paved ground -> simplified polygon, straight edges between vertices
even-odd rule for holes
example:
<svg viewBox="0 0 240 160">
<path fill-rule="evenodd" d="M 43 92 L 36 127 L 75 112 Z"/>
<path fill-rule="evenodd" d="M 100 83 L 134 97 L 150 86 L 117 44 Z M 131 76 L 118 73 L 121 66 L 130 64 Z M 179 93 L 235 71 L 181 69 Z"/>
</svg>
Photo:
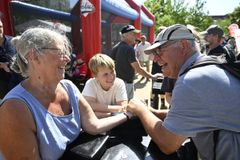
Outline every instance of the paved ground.
<svg viewBox="0 0 240 160">
<path fill-rule="evenodd" d="M 148 103 L 150 102 L 151 90 L 152 84 L 152 80 L 147 80 L 146 78 L 142 79 L 141 80 L 142 76 L 141 75 L 137 75 L 135 80 L 134 81 L 135 92 L 133 93 L 135 94 L 134 97 L 137 97 L 141 99 L 146 101 L 147 99 Z"/>
<path fill-rule="evenodd" d="M 134 81 L 135 90 L 134 95 L 135 93 L 134 97 L 137 97 L 143 100 L 149 104 L 150 105 L 151 94 L 152 88 L 152 80 L 147 80 L 145 77 L 143 80 L 141 75 L 137 75 L 135 80 Z M 161 103 L 159 99 L 159 104 L 158 108 L 160 109 L 160 108 Z M 168 104 L 165 99 L 165 103 L 167 107 L 168 105 Z"/>
</svg>

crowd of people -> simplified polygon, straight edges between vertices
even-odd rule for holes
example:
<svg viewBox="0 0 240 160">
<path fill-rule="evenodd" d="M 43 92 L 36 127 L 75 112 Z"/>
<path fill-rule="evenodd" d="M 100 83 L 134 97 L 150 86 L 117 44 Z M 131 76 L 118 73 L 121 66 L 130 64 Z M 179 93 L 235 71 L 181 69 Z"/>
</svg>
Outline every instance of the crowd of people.
<svg viewBox="0 0 240 160">
<path fill-rule="evenodd" d="M 22 75 L 25 79 L 9 92 L 4 98 L 1 103 L 0 112 L 0 149 L 6 159 L 59 159 L 64 152 L 68 144 L 78 137 L 81 130 L 92 134 L 103 133 L 124 122 L 130 117 L 127 113 L 98 119 L 95 114 L 92 108 L 76 86 L 71 81 L 64 79 L 66 65 L 70 60 L 71 47 L 67 37 L 49 29 L 43 28 L 33 28 L 27 30 L 20 36 L 12 38 L 12 42 L 17 51 L 16 59 L 14 59 L 12 66 L 13 70 Z"/>
<path fill-rule="evenodd" d="M 141 32 L 131 25 L 126 25 L 120 30 L 121 40 L 112 50 L 110 55 L 99 53 L 94 55 L 90 60 L 87 66 L 81 56 L 77 55 L 69 68 L 71 57 L 71 44 L 66 36 L 56 31 L 50 29 L 37 27 L 28 29 L 18 36 L 12 38 L 3 34 L 3 25 L 0 19 L 0 100 L 0 155 L 6 159 L 59 159 L 63 154 L 68 145 L 78 137 L 81 130 L 91 134 L 103 133 L 125 122 L 135 116 L 139 118 L 146 131 L 162 152 L 169 154 L 175 152 L 189 137 L 193 141 L 201 159 L 208 160 L 239 159 L 240 135 L 239 110 L 240 102 L 238 94 L 240 89 L 240 80 L 216 65 L 208 65 L 192 69 L 186 73 L 185 70 L 201 58 L 212 55 L 217 56 L 224 56 L 229 63 L 239 59 L 233 37 L 224 45 L 223 31 L 218 25 L 212 25 L 198 35 L 195 30 L 184 25 L 177 24 L 166 27 L 160 27 L 153 44 L 148 43 L 145 35 L 141 35 L 141 42 L 134 48 L 137 37 Z M 157 106 L 149 106 L 134 95 L 134 80 L 137 73 L 155 82 L 160 77 L 163 86 L 160 90 L 161 102 L 165 107 L 165 96 L 171 107 L 159 110 Z M 86 80 L 88 67 L 93 77 Z M 216 129 L 218 131 L 217 144 L 214 139 Z M 82 88 L 77 85 L 84 81 Z M 150 63 L 154 69 L 153 73 L 150 69 Z"/>
</svg>

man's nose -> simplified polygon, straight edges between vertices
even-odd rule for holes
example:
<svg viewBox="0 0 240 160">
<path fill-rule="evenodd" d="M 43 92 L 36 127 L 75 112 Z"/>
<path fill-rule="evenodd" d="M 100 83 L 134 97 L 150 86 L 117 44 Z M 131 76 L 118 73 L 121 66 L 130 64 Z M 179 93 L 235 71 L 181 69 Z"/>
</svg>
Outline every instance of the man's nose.
<svg viewBox="0 0 240 160">
<path fill-rule="evenodd" d="M 158 55 L 154 55 L 153 61 L 156 63 L 157 62 L 160 60 L 160 56 Z"/>
</svg>

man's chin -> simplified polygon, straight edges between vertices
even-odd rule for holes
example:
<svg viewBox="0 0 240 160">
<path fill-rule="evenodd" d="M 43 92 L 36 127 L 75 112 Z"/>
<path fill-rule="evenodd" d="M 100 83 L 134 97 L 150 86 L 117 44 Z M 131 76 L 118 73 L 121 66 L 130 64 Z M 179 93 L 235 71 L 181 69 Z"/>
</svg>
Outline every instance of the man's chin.
<svg viewBox="0 0 240 160">
<path fill-rule="evenodd" d="M 166 77 L 168 77 L 170 74 L 166 69 L 165 70 L 163 66 L 162 68 L 162 74 Z"/>
<path fill-rule="evenodd" d="M 169 77 L 169 74 L 163 72 L 164 77 Z"/>
</svg>

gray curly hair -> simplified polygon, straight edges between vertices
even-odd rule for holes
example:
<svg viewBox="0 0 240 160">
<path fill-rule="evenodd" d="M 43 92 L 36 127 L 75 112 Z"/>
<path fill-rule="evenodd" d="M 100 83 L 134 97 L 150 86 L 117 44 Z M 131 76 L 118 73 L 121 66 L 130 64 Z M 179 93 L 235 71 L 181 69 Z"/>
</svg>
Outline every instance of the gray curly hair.
<svg viewBox="0 0 240 160">
<path fill-rule="evenodd" d="M 50 47 L 57 42 L 61 42 L 64 44 L 63 51 L 63 52 L 69 56 L 70 56 L 71 52 L 71 45 L 68 39 L 65 35 L 62 35 L 56 31 L 46 28 L 42 28 L 36 27 L 38 28 L 32 28 L 28 29 L 19 36 L 14 37 L 11 41 L 12 45 L 16 48 L 17 52 L 17 53 L 13 59 L 13 62 L 11 66 L 11 69 L 18 73 L 19 73 L 24 77 L 28 77 L 28 67 L 29 67 L 28 63 L 27 56 L 30 51 L 34 49 L 34 50 L 38 51 L 42 48 Z"/>
</svg>

